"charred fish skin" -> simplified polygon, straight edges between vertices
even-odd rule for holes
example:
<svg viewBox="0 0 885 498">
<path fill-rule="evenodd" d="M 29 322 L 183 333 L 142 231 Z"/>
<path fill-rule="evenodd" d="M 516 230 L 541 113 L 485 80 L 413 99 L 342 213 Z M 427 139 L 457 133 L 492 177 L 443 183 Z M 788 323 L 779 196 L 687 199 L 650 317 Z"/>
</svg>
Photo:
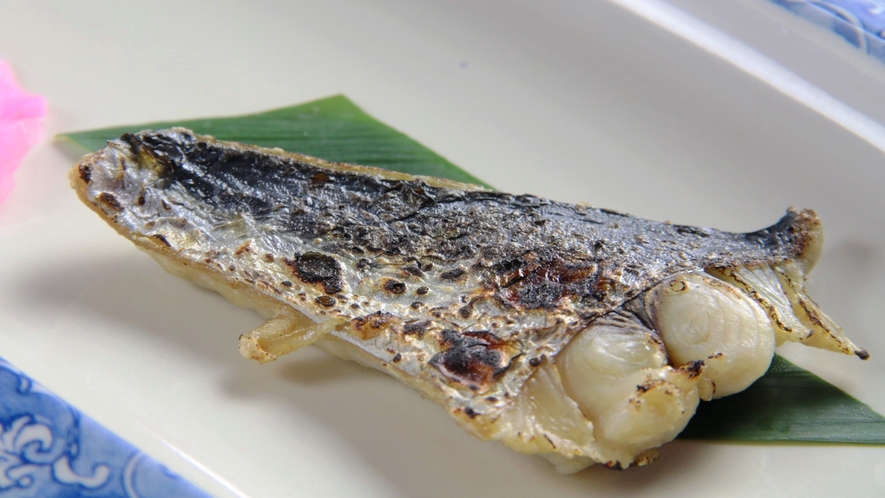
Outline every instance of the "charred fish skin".
<svg viewBox="0 0 885 498">
<path fill-rule="evenodd" d="M 243 218 L 282 235 L 299 250 L 285 254 L 289 259 L 313 251 L 344 261 L 370 266 L 376 258 L 383 258 L 386 265 L 402 267 L 412 280 L 458 282 L 470 274 L 481 274 L 483 286 L 495 290 L 499 304 L 517 309 L 561 309 L 564 302 L 587 317 L 610 310 L 662 279 L 679 272 L 709 268 L 765 264 L 797 257 L 805 251 L 819 222 L 812 211 L 790 212 L 773 227 L 746 235 L 649 221 L 607 210 L 550 201 L 527 195 L 517 196 L 475 188 L 468 190 L 432 185 L 427 178 L 386 178 L 390 173 L 377 170 L 372 173 L 328 170 L 329 166 L 201 139 L 182 131 L 122 136 L 119 145 L 154 165 L 158 181 L 149 191 L 104 192 L 99 199 L 110 211 L 121 211 L 122 193 L 139 214 L 168 220 L 170 214 L 162 202 L 190 200 L 205 208 L 205 222 L 226 223 Z M 383 290 L 395 294 L 413 294 L 418 289 L 407 285 L 404 289 L 394 282 Z M 312 276 L 295 272 L 307 284 Z M 337 283 L 325 292 L 336 295 Z M 159 228 L 144 226 L 146 233 Z"/>
<path fill-rule="evenodd" d="M 563 455 L 554 463 L 565 470 L 596 461 L 619 467 L 651 460 L 646 450 L 662 443 L 661 438 L 605 438 L 600 434 L 624 431 L 584 417 L 595 410 L 564 400 L 561 408 L 574 419 L 573 430 L 555 434 L 550 425 L 529 427 L 513 417 L 514 406 L 536 407 L 518 400 L 528 390 L 540 397 L 574 397 L 575 375 L 556 365 L 557 354 L 585 330 L 602 340 L 619 326 L 610 325 L 613 312 L 633 316 L 629 341 L 615 344 L 629 364 L 640 349 L 646 359 L 629 372 L 645 386 L 637 395 L 627 386 L 631 409 L 656 403 L 655 399 L 678 398 L 689 418 L 698 399 L 717 396 L 713 387 L 696 387 L 705 361 L 715 363 L 722 355 L 668 365 L 669 358 L 686 356 L 666 349 L 658 329 L 680 318 L 681 294 L 658 289 L 697 289 L 697 299 L 729 300 L 732 293 L 754 323 L 767 316 L 777 324 L 778 341 L 793 340 L 865 357 L 804 294 L 803 279 L 821 251 L 820 221 L 812 211 L 791 211 L 774 226 L 747 235 L 650 221 L 608 210 L 551 201 L 528 195 L 512 195 L 454 182 L 332 162 L 283 151 L 223 142 L 180 129 L 125 134 L 102 150 L 88 156 L 72 169 L 71 182 L 81 199 L 123 235 L 148 252 L 169 271 L 214 289 L 238 304 L 257 309 L 272 320 L 241 339 L 241 352 L 263 362 L 312 342 L 337 355 L 386 371 L 448 408 L 464 427 L 480 437 L 498 439 L 521 452 Z M 688 418 L 676 415 L 663 432 L 671 439 Z M 719 371 L 732 367 L 720 362 Z"/>
</svg>

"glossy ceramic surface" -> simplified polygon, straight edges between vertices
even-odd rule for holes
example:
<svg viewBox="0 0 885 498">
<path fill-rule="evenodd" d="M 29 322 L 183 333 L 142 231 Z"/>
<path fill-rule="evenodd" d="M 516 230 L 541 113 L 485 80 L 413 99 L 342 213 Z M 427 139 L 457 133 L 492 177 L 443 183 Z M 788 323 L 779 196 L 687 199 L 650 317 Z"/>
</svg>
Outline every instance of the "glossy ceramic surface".
<svg viewBox="0 0 885 498">
<path fill-rule="evenodd" d="M 0 495 L 11 498 L 65 496 L 124 496 L 132 498 L 204 497 L 208 496 L 149 457 L 75 409 L 7 362 L 0 359 L 0 420 L 2 427 L 0 442 Z"/>
<path fill-rule="evenodd" d="M 853 45 L 872 56 L 885 62 L 885 2 L 878 0 L 772 0 L 773 3 L 780 5 L 809 20 L 832 31 Z"/>
<path fill-rule="evenodd" d="M 730 230 L 753 230 L 774 222 L 790 205 L 817 209 L 829 240 L 809 286 L 812 296 L 873 356 L 869 362 L 796 347 L 782 353 L 884 413 L 885 341 L 880 333 L 885 287 L 885 104 L 885 65 L 832 33 L 767 0 L 725 2 L 633 0 L 472 3 L 336 0 L 314 2 L 0 3 L 0 53 L 11 62 L 23 86 L 50 99 L 49 133 L 128 123 L 256 112 L 342 92 L 380 120 L 405 132 L 499 189 L 603 206 L 645 217 Z M 677 442 L 666 446 L 655 465 L 623 472 L 594 468 L 574 476 L 559 476 L 548 463 L 468 436 L 440 408 L 388 377 L 308 349 L 266 366 L 247 362 L 236 352 L 237 337 L 262 323 L 260 317 L 165 273 L 76 201 L 64 175 L 77 156 L 48 140 L 32 151 L 16 174 L 16 187 L 0 208 L 0 355 L 53 392 L 169 469 L 214 496 L 508 496 L 877 495 L 885 491 L 885 450 L 880 447 L 805 445 L 754 445 Z M 101 461 L 88 469 L 73 469 L 76 476 L 95 477 Z"/>
</svg>

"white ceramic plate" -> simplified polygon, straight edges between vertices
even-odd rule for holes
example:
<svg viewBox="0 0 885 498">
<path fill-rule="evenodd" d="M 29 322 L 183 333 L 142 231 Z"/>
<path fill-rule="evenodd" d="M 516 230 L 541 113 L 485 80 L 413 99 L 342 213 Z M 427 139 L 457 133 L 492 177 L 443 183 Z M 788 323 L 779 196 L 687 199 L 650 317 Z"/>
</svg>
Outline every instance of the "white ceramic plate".
<svg viewBox="0 0 885 498">
<path fill-rule="evenodd" d="M 658 1 L 430 2 L 333 0 L 325 2 L 0 3 L 0 48 L 29 90 L 47 95 L 51 108 L 49 133 L 138 122 L 254 112 L 342 92 L 383 121 L 407 133 L 502 190 L 608 207 L 646 217 L 731 230 L 753 230 L 775 222 L 789 206 L 814 207 L 823 219 L 829 241 L 811 281 L 811 293 L 873 357 L 869 362 L 795 347 L 782 352 L 884 413 L 885 346 L 879 314 L 885 299 L 885 160 L 876 108 L 845 96 L 852 88 L 885 90 L 882 62 L 860 55 L 820 28 L 764 2 L 760 30 L 780 29 L 815 42 L 792 50 L 831 65 L 848 64 L 851 70 L 820 83 L 783 60 L 784 50 L 769 58 L 756 50 L 768 43 L 734 44 L 744 26 L 716 28 L 710 6 L 693 17 L 691 0 L 678 2 L 687 12 Z M 885 451 L 882 447 L 671 443 L 654 465 L 621 473 L 595 467 L 574 476 L 559 476 L 549 464 L 467 436 L 442 409 L 390 378 L 310 349 L 265 366 L 244 360 L 236 351 L 237 337 L 262 322 L 257 316 L 165 273 L 76 201 L 64 174 L 75 158 L 48 140 L 31 153 L 17 175 L 17 187 L 0 209 L 0 355 L 111 429 L 214 496 L 467 496 L 760 495 L 870 495 L 885 492 Z"/>
</svg>

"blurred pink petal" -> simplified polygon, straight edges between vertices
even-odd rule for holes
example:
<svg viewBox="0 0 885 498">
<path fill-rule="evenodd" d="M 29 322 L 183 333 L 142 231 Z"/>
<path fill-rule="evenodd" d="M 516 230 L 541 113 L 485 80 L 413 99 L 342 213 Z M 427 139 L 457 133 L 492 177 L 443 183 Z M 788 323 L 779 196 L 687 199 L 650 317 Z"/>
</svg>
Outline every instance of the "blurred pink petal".
<svg viewBox="0 0 885 498">
<path fill-rule="evenodd" d="M 5 60 L 0 57 L 0 203 L 4 200 L 14 185 L 12 176 L 26 154 L 42 137 L 47 109 L 46 99 L 42 96 L 28 94 L 17 85 L 11 68 Z"/>
</svg>

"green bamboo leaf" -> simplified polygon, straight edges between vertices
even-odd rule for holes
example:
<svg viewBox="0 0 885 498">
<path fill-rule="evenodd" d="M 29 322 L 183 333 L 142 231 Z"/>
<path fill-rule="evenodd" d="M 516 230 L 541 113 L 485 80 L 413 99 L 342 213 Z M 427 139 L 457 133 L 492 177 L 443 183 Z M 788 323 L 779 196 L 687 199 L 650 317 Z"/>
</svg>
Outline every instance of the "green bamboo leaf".
<svg viewBox="0 0 885 498">
<path fill-rule="evenodd" d="M 775 356 L 769 371 L 749 388 L 741 393 L 700 405 L 696 414 L 680 437 L 690 439 L 785 442 L 792 441 L 835 443 L 885 444 L 885 419 L 869 407 L 814 374 L 795 365 L 780 356 Z"/>
<path fill-rule="evenodd" d="M 101 149 L 107 141 L 127 132 L 182 126 L 216 138 L 303 153 L 330 160 L 374 166 L 414 174 L 443 177 L 462 182 L 487 185 L 402 133 L 372 118 L 344 96 L 335 96 L 303 104 L 262 113 L 242 116 L 153 123 L 70 133 L 59 136 L 91 151 Z M 744 392 L 708 403 L 703 403 L 680 438 L 753 442 L 812 442 L 885 444 L 885 419 L 869 407 L 811 373 L 776 356 L 768 373 Z"/>
<path fill-rule="evenodd" d="M 276 147 L 329 160 L 384 168 L 411 174 L 442 177 L 466 183 L 488 185 L 402 133 L 373 118 L 344 96 L 338 95 L 303 104 L 260 113 L 233 117 L 200 119 L 149 123 L 62 134 L 59 138 L 72 141 L 90 151 L 94 151 L 104 147 L 106 141 L 118 137 L 124 133 L 181 126 L 200 134 L 210 135 L 220 140 L 233 141 L 267 147 Z"/>
</svg>

